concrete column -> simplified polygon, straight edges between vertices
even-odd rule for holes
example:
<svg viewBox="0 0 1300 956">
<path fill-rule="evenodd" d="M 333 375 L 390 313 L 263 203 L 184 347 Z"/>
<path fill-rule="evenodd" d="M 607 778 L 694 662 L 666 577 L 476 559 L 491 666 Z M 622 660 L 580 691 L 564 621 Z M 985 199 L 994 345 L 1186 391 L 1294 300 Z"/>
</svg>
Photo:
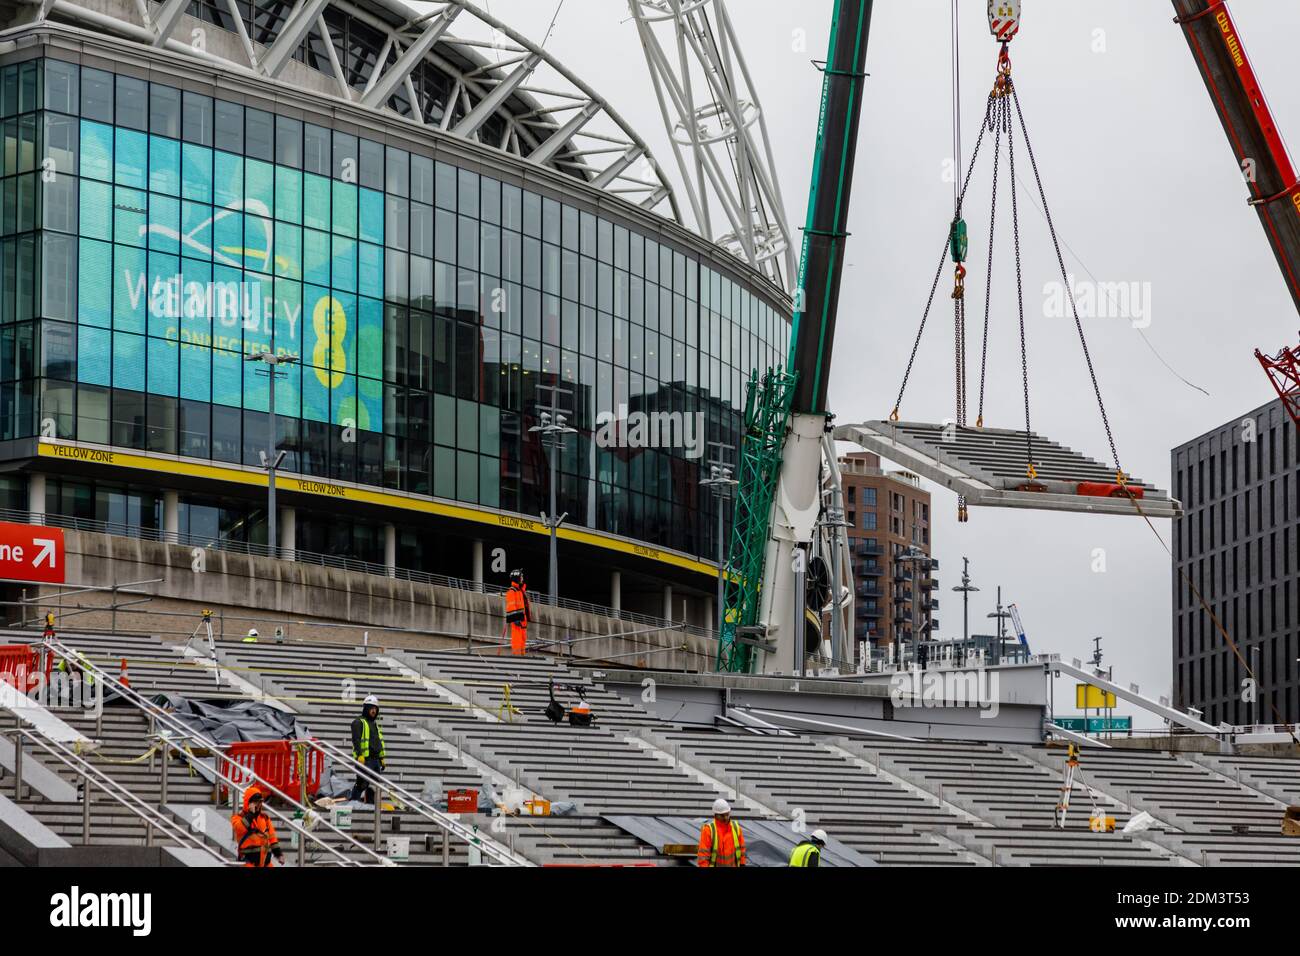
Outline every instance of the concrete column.
<svg viewBox="0 0 1300 956">
<path fill-rule="evenodd" d="M 484 544 L 482 540 L 474 540 L 472 544 L 472 579 L 475 584 L 479 585 L 483 584 L 484 578 Z"/>
<path fill-rule="evenodd" d="M 290 506 L 279 506 L 278 513 L 277 542 L 281 558 L 290 561 L 296 560 L 296 509 Z"/>
<path fill-rule="evenodd" d="M 710 631 L 715 631 L 717 621 L 714 608 L 715 598 L 711 595 L 705 599 L 705 628 Z"/>
<path fill-rule="evenodd" d="M 45 519 L 46 505 L 46 476 L 42 473 L 30 473 L 29 478 L 29 519 L 31 524 L 43 524 Z"/>
<path fill-rule="evenodd" d="M 671 621 L 674 619 L 673 610 L 673 590 L 671 585 L 665 585 L 663 591 L 663 612 L 662 617 L 667 620 Z"/>
<path fill-rule="evenodd" d="M 163 523 L 164 539 L 170 543 L 178 542 L 179 526 L 179 493 L 173 490 L 165 490 L 163 494 Z"/>
<path fill-rule="evenodd" d="M 395 526 L 391 524 L 384 524 L 384 562 L 390 577 L 395 577 L 396 558 L 397 536 Z"/>
<path fill-rule="evenodd" d="M 610 584 L 610 607 L 616 611 L 621 611 L 621 571 L 611 571 Z"/>
</svg>

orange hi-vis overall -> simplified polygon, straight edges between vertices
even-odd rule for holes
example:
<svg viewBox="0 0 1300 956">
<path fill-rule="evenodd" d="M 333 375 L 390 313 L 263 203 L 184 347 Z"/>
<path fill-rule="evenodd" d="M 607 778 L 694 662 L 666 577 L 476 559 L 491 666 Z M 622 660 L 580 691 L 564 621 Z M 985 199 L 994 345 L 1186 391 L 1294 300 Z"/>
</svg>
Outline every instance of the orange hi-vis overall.
<svg viewBox="0 0 1300 956">
<path fill-rule="evenodd" d="M 506 593 L 506 620 L 510 628 L 511 648 L 513 655 L 521 656 L 525 654 L 528 623 L 531 618 L 530 609 L 525 586 L 513 581 Z"/>
<path fill-rule="evenodd" d="M 233 836 L 237 845 L 237 855 L 246 867 L 270 867 L 272 863 L 271 856 L 279 854 L 280 850 L 276 832 L 270 817 L 264 811 L 254 814 L 249 804 L 252 787 L 245 795 L 243 812 L 231 816 Z"/>
<path fill-rule="evenodd" d="M 739 824 L 734 821 L 726 821 L 720 827 L 716 818 L 708 821 L 702 828 L 697 851 L 697 866 L 703 868 L 716 867 L 737 867 L 746 865 L 747 861 L 743 833 Z"/>
</svg>

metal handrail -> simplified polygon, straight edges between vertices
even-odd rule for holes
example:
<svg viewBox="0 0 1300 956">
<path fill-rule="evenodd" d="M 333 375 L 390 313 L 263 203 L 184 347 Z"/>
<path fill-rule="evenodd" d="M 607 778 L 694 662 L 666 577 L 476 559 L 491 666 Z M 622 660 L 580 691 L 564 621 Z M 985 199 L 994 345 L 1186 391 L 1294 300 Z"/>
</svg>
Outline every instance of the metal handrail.
<svg viewBox="0 0 1300 956">
<path fill-rule="evenodd" d="M 507 865 L 532 865 L 516 854 L 499 848 L 493 843 L 481 837 L 476 838 L 471 830 L 425 802 L 388 778 L 362 765 L 354 768 L 360 776 L 398 796 L 407 804 L 442 829 L 468 845 L 477 840 L 485 855 Z M 136 707 L 173 729 L 180 728 L 180 733 L 171 737 L 171 747 L 178 740 L 192 740 L 215 753 L 220 751 L 219 744 L 162 713 L 146 701 L 142 703 L 132 700 Z M 306 740 L 301 743 L 346 764 L 355 762 L 350 755 L 333 745 L 321 740 Z M 220 771 L 219 758 L 214 760 L 213 773 L 234 790 L 240 786 L 234 779 Z M 249 768 L 240 766 L 240 776 L 250 778 L 266 787 L 269 792 L 275 788 Z M 67 651 L 73 650 L 55 639 L 42 641 L 47 647 L 57 645 Z M 144 700 L 128 686 L 117 683 L 115 689 L 127 691 L 140 701 Z M 86 661 L 79 661 L 81 666 L 103 675 L 103 671 Z M 308 807 L 289 797 L 293 805 L 306 814 Z M 178 746 L 177 750 L 189 761 L 198 761 Z M 393 862 L 369 851 L 386 866 Z M 290 820 L 290 827 L 305 833 Z M 344 835 L 331 825 L 326 824 L 333 832 Z M 352 841 L 358 847 L 366 849 L 363 845 Z"/>
<path fill-rule="evenodd" d="M 204 841 L 192 835 L 187 828 L 177 823 L 156 808 L 145 802 L 65 745 L 26 728 L 18 727 L 16 733 L 21 747 L 21 739 L 25 737 L 70 769 L 83 776 L 82 801 L 90 801 L 89 788 L 91 778 L 107 794 L 142 821 L 183 846 L 202 850 L 212 856 L 222 865 L 233 865 L 233 861 L 227 859 Z"/>
<path fill-rule="evenodd" d="M 75 650 L 62 643 L 57 637 L 44 637 L 39 645 L 66 659 L 74 661 L 80 670 L 88 672 L 156 723 L 161 723 L 173 732 L 171 746 L 177 741 L 192 741 L 216 754 L 222 750 L 217 742 L 193 730 L 148 701 L 130 687 L 89 661 L 75 657 Z M 222 772 L 218 760 L 214 760 L 211 772 L 231 789 L 232 794 L 246 788 L 250 780 L 261 785 L 267 793 L 277 793 L 292 806 L 303 813 L 304 822 L 310 813 L 318 817 L 324 827 L 383 866 L 394 865 L 392 861 L 360 843 L 293 798 L 280 792 L 268 781 L 250 769 L 240 767 L 243 784 Z M 346 865 L 366 865 L 348 857 L 291 818 L 267 805 L 267 812 L 279 818 L 303 839 L 310 839 L 321 848 L 340 859 Z M 182 747 L 175 748 L 191 766 L 203 765 L 199 759 Z"/>
<path fill-rule="evenodd" d="M 353 769 L 359 777 L 401 798 L 404 804 L 435 824 L 443 831 L 471 846 L 476 840 L 484 854 L 505 865 L 532 867 L 534 863 L 482 836 L 476 837 L 473 831 L 442 811 L 437 809 L 389 778 L 356 761 L 353 756 L 335 745 L 318 739 L 299 741 L 335 760 L 355 765 Z M 380 799 L 377 791 L 376 802 Z"/>
</svg>

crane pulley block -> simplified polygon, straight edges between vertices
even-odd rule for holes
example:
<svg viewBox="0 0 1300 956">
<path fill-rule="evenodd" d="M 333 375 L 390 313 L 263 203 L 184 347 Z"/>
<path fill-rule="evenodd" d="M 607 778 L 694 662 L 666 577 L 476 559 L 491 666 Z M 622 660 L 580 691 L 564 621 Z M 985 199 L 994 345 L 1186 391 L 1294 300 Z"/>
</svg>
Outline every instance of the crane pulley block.
<svg viewBox="0 0 1300 956">
<path fill-rule="evenodd" d="M 1017 33 L 1020 26 L 1021 5 L 1020 0 L 988 0 L 988 17 L 991 34 L 1001 42 L 1009 42 Z"/>
<path fill-rule="evenodd" d="M 968 231 L 966 221 L 960 217 L 954 219 L 950 227 L 950 235 L 949 239 L 950 253 L 953 262 L 959 264 L 965 261 L 968 253 Z"/>
</svg>

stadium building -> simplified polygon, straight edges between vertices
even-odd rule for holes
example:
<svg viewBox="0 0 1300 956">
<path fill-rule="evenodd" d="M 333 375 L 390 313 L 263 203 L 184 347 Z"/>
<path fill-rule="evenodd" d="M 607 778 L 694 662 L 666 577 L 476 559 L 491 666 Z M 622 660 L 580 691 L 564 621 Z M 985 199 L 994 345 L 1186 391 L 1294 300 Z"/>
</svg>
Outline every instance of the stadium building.
<svg viewBox="0 0 1300 956">
<path fill-rule="evenodd" d="M 555 465 L 562 597 L 705 622 L 714 618 L 716 501 L 698 486 L 710 441 L 737 446 L 748 370 L 782 363 L 789 336 L 789 299 L 764 276 L 679 223 L 675 199 L 647 146 L 607 102 L 543 49 L 469 3 L 442 3 L 423 15 L 391 0 L 52 2 L 3 4 L 0 91 L 4 143 L 0 186 L 0 503 L 10 518 L 255 552 L 267 544 L 267 448 L 285 452 L 277 483 L 279 556 L 366 562 L 381 568 L 501 582 L 508 567 L 528 567 L 535 590 L 545 589 L 551 451 L 535 431 L 542 408 L 561 407 L 573 428 Z M 272 427 L 269 371 L 277 373 Z M 271 367 L 266 355 L 298 359 Z"/>
</svg>

